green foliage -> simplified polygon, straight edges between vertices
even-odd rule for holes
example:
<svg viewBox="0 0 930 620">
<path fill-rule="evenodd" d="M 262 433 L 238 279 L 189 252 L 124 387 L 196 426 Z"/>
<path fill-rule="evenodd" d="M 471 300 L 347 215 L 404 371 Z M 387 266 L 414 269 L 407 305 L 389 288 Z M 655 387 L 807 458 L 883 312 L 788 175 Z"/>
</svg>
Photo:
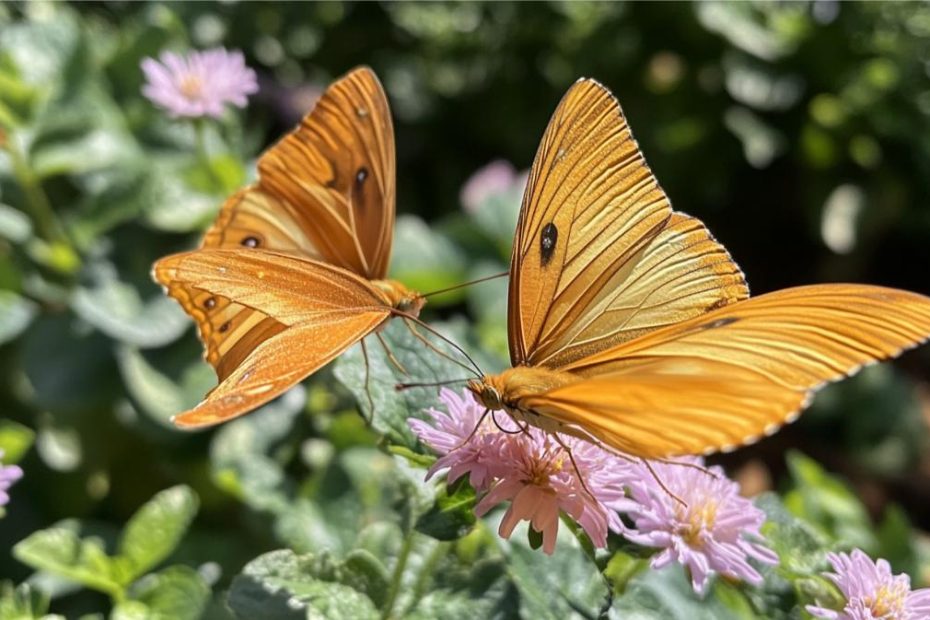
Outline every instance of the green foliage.
<svg viewBox="0 0 930 620">
<path fill-rule="evenodd" d="M 0 5 L 0 373 L 2 462 L 23 467 L 0 528 L 0 607 L 0 620 L 28 618 L 438 618 L 800 618 L 811 601 L 838 601 L 836 589 L 822 577 L 828 551 L 859 547 L 910 574 L 916 586 L 930 584 L 926 396 L 917 388 L 926 374 L 926 351 L 913 353 L 900 366 L 879 365 L 822 392 L 799 423 L 753 451 L 771 473 L 787 472 L 757 501 L 769 517 L 763 534 L 781 559 L 758 588 L 717 580 L 703 599 L 694 595 L 683 569 L 649 569 L 650 552 L 611 534 L 609 549 L 594 551 L 563 526 L 555 556 L 543 555 L 540 535 L 523 527 L 506 543 L 496 533 L 500 513 L 475 518 L 476 494 L 466 481 L 423 480 L 435 457 L 411 432 L 407 420 L 438 404 L 435 387 L 397 390 L 396 385 L 470 378 L 468 359 L 420 325 L 414 328 L 449 357 L 439 356 L 396 319 L 382 333 L 402 371 L 373 338 L 344 354 L 336 363 L 259 411 L 205 433 L 181 433 L 169 418 L 195 404 L 216 382 L 185 315 L 149 278 L 154 259 L 193 247 L 227 195 L 254 179 L 256 155 L 303 115 L 315 90 L 357 63 L 371 64 L 383 79 L 394 111 L 397 138 L 398 210 L 390 275 L 425 293 L 506 271 L 526 170 L 560 94 L 580 75 L 596 77 L 616 92 L 651 166 L 677 209 L 702 218 L 743 267 L 755 292 L 811 281 L 869 281 L 926 291 L 926 250 L 930 232 L 930 90 L 927 86 L 930 8 L 913 4 L 676 3 L 357 3 L 185 3 L 112 4 L 8 3 Z M 200 123 L 168 118 L 141 95 L 143 57 L 218 45 L 242 49 L 263 87 L 246 108 Z M 464 348 L 487 373 L 508 362 L 506 277 L 429 297 L 423 319 Z M 459 191 L 473 172 L 498 159 L 513 162 L 513 177 L 466 207 Z"/>
<path fill-rule="evenodd" d="M 197 512 L 198 500 L 189 487 L 177 486 L 159 493 L 137 511 L 128 522 L 120 538 L 115 555 L 108 555 L 102 540 L 97 537 L 80 537 L 80 526 L 74 522 L 65 522 L 34 533 L 16 545 L 12 552 L 20 561 L 32 567 L 108 594 L 116 603 L 113 614 L 116 618 L 199 618 L 209 596 L 210 589 L 197 572 L 185 566 L 173 566 L 154 574 L 146 574 L 170 555 L 176 548 Z"/>
</svg>

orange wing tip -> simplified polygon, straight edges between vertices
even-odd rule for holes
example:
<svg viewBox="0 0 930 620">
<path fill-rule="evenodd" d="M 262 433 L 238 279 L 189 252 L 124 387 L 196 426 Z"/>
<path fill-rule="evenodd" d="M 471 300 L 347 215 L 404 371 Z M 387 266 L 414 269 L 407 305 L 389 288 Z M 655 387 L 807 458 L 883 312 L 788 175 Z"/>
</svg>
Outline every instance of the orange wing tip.
<svg viewBox="0 0 930 620">
<path fill-rule="evenodd" d="M 204 429 L 214 424 L 214 422 L 209 421 L 197 420 L 198 415 L 193 412 L 187 412 L 170 417 L 170 420 L 178 429 L 188 431 L 194 431 Z"/>
</svg>

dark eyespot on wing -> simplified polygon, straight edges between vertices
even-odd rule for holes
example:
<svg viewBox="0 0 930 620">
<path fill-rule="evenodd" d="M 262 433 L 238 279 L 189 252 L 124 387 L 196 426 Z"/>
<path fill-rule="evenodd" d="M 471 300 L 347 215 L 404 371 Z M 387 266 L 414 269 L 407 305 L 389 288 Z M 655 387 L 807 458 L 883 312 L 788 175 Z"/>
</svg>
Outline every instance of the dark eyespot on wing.
<svg viewBox="0 0 930 620">
<path fill-rule="evenodd" d="M 224 333 L 230 329 L 231 323 L 232 322 L 228 321 L 224 323 L 218 328 L 219 333 Z"/>
<path fill-rule="evenodd" d="M 208 297 L 204 302 L 204 308 L 208 310 L 209 310 L 213 309 L 216 305 L 216 301 L 215 297 Z"/>
<path fill-rule="evenodd" d="M 697 328 L 703 330 L 720 328 L 736 322 L 740 319 L 737 317 L 726 317 L 699 325 Z"/>
<path fill-rule="evenodd" d="M 366 167 L 360 167 L 356 174 L 356 184 L 361 186 L 367 178 L 369 173 Z"/>
<path fill-rule="evenodd" d="M 548 223 L 542 230 L 540 236 L 540 245 L 541 263 L 544 267 L 549 263 L 554 253 L 558 238 L 558 228 L 552 223 Z"/>
<path fill-rule="evenodd" d="M 258 237 L 250 235 L 241 240 L 241 245 L 248 248 L 257 248 L 262 243 Z"/>
</svg>

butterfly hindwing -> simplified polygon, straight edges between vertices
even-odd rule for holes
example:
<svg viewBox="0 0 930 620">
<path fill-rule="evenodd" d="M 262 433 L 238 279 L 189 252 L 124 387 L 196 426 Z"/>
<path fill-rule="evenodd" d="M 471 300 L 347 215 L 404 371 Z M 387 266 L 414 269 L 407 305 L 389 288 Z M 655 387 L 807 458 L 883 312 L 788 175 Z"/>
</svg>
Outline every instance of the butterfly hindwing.
<svg viewBox="0 0 930 620">
<path fill-rule="evenodd" d="M 812 392 L 826 383 L 852 374 L 866 364 L 891 357 L 925 340 L 930 332 L 930 299 L 914 293 L 874 286 L 835 284 L 791 288 L 742 301 L 664 328 L 569 364 L 565 370 L 588 378 L 525 399 L 521 405 L 550 417 L 569 427 L 581 428 L 611 447 L 637 456 L 656 457 L 709 452 L 748 444 L 794 418 L 806 404 Z"/>
</svg>

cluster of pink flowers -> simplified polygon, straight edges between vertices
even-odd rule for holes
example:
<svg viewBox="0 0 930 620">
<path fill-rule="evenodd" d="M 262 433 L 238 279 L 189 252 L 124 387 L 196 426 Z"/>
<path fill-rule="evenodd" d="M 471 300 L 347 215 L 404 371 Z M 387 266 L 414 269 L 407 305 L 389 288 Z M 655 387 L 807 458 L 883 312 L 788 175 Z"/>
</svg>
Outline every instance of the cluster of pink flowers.
<svg viewBox="0 0 930 620">
<path fill-rule="evenodd" d="M 828 558 L 835 572 L 825 574 L 842 591 L 845 601 L 842 611 L 814 605 L 807 606 L 807 611 L 815 617 L 833 620 L 918 620 L 930 618 L 930 587 L 912 591 L 909 577 L 905 574 L 893 575 L 889 563 L 883 559 L 874 561 L 858 548 L 850 553 L 830 553 Z"/>
<path fill-rule="evenodd" d="M 142 92 L 152 102 L 165 110 L 173 117 L 187 117 L 194 118 L 206 116 L 220 118 L 226 105 L 231 104 L 241 108 L 246 106 L 248 96 L 258 91 L 257 77 L 254 71 L 246 65 L 242 53 L 238 51 L 230 52 L 223 48 L 215 48 L 209 50 L 193 52 L 185 56 L 168 51 L 162 52 L 157 60 L 148 57 L 142 61 L 141 67 L 146 79 Z"/>
<path fill-rule="evenodd" d="M 650 463 L 624 458 L 569 435 L 554 435 L 532 427 L 522 430 L 505 414 L 495 421 L 470 395 L 444 390 L 439 395 L 447 410 L 428 409 L 432 424 L 415 418 L 408 421 L 420 440 L 440 455 L 427 477 L 447 468 L 450 483 L 465 475 L 481 497 L 475 509 L 480 517 L 502 502 L 510 502 L 500 526 L 499 535 L 509 538 L 518 522 L 525 520 L 542 536 L 544 553 L 554 553 L 561 511 L 579 524 L 597 547 L 606 547 L 608 531 L 620 533 L 636 543 L 663 549 L 651 561 L 655 568 L 676 561 L 688 567 L 695 591 L 703 592 L 713 572 L 759 584 L 763 577 L 748 561 L 749 557 L 765 564 L 777 564 L 777 555 L 757 542 L 765 514 L 738 493 L 738 484 L 726 478 L 720 468 L 705 469 L 699 459 Z M 625 513 L 632 526 L 625 524 L 619 513 Z"/>
</svg>

